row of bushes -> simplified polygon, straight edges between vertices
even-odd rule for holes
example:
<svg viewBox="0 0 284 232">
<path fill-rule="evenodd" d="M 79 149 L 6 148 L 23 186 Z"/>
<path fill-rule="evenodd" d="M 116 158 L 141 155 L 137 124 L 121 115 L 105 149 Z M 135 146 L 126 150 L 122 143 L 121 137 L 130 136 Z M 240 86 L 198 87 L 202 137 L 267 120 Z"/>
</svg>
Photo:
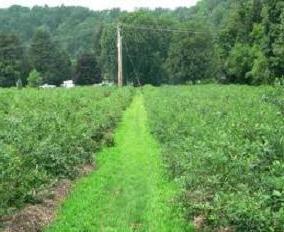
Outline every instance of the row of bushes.
<svg viewBox="0 0 284 232">
<path fill-rule="evenodd" d="M 144 89 L 145 100 L 152 131 L 161 143 L 164 159 L 172 178 L 181 184 L 183 190 L 178 198 L 183 204 L 188 221 L 192 221 L 197 218 L 202 221 L 204 231 L 213 231 L 226 228 L 230 231 L 284 231 L 284 92 L 283 88 L 264 87 L 226 86 L 205 85 L 192 87 L 170 87 L 156 88 L 148 87 Z"/>
<path fill-rule="evenodd" d="M 130 103 L 134 90 L 130 88 L 119 89 L 110 87 L 105 88 L 78 88 L 70 90 L 63 89 L 49 90 L 26 89 L 21 91 L 0 89 L 0 216 L 6 214 L 28 202 L 34 201 L 38 191 L 60 178 L 73 178 L 77 176 L 82 165 L 93 162 L 95 158 L 94 153 L 104 144 L 112 143 L 112 131 L 117 123 L 123 111 Z"/>
</svg>

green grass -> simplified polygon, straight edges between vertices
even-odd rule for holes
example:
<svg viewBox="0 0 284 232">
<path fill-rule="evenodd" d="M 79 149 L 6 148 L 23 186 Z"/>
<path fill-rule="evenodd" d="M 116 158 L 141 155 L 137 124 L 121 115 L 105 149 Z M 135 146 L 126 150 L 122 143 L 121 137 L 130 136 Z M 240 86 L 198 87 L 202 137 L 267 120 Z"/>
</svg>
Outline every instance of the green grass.
<svg viewBox="0 0 284 232">
<path fill-rule="evenodd" d="M 78 182 L 70 196 L 62 206 L 55 222 L 45 231 L 50 232 L 58 231 L 62 232 L 67 231 L 117 231 L 121 232 L 132 231 L 192 231 L 191 226 L 185 224 L 180 214 L 180 210 L 175 206 L 174 197 L 178 188 L 173 183 L 169 183 L 165 177 L 159 147 L 149 132 L 147 125 L 147 116 L 144 106 L 142 95 L 138 94 L 134 99 L 132 104 L 126 112 L 120 125 L 115 135 L 115 146 L 112 148 L 107 148 L 97 155 L 97 170 L 89 176 Z"/>
</svg>

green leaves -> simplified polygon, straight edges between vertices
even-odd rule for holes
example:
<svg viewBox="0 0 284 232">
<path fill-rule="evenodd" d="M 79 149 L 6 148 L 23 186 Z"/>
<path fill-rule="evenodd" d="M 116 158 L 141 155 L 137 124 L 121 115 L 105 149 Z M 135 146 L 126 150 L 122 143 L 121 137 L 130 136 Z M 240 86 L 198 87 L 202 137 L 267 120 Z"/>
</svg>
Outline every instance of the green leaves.
<svg viewBox="0 0 284 232">
<path fill-rule="evenodd" d="M 16 81 L 20 78 L 21 70 L 21 65 L 23 61 L 23 50 L 20 43 L 19 39 L 16 35 L 12 34 L 0 33 L 0 86 L 3 87 L 9 87 L 14 86 L 16 85 Z"/>
<path fill-rule="evenodd" d="M 272 196 L 277 197 L 281 197 L 282 195 L 282 193 L 276 190 L 274 190 L 272 194 Z"/>
<path fill-rule="evenodd" d="M 101 71 L 99 68 L 98 63 L 94 54 L 90 53 L 87 53 L 83 54 L 78 58 L 75 72 L 75 80 L 76 84 L 81 85 L 89 85 L 99 83 L 102 81 L 101 75 Z"/>
<path fill-rule="evenodd" d="M 39 72 L 36 71 L 38 70 L 33 69 L 30 73 L 28 78 L 27 79 L 29 88 L 30 87 L 39 87 L 42 83 L 42 77 L 41 77 Z"/>
<path fill-rule="evenodd" d="M 78 88 L 70 90 L 62 89 L 45 90 L 31 89 L 25 89 L 21 91 L 0 89 L 0 200 L 0 216 L 6 213 L 12 208 L 19 207 L 26 202 L 33 202 L 37 192 L 47 185 L 52 183 L 59 178 L 74 178 L 78 175 L 80 166 L 95 161 L 95 153 L 106 143 L 110 144 L 112 132 L 125 108 L 131 101 L 133 90 L 129 88 L 120 89 L 114 88 Z M 101 135 L 93 137 L 94 133 Z"/>
<path fill-rule="evenodd" d="M 183 33 L 178 33 L 174 34 L 172 39 L 170 43 L 169 53 L 167 59 L 166 66 L 169 73 L 170 83 L 177 84 L 182 84 L 186 83 L 190 81 L 194 82 L 200 81 L 205 79 L 216 78 L 215 74 L 217 69 L 217 61 L 216 63 L 217 58 L 214 47 L 212 33 L 206 25 L 196 22 L 194 23 L 190 23 L 179 25 L 180 27 L 193 32 Z M 204 33 L 195 33 L 195 31 L 201 31 Z"/>
<path fill-rule="evenodd" d="M 43 77 L 43 82 L 47 84 L 57 85 L 59 86 L 65 80 L 70 79 L 71 75 L 71 62 L 68 55 L 60 48 L 57 43 L 53 42 L 50 34 L 46 30 L 40 29 L 35 32 L 33 37 L 29 54 L 32 65 Z"/>
<path fill-rule="evenodd" d="M 232 228 L 236 231 L 283 231 L 284 186 L 283 182 L 284 164 L 284 124 L 283 117 L 278 114 L 283 98 L 283 88 L 260 87 L 256 88 L 249 87 L 204 85 L 192 87 L 164 87 L 159 89 L 148 87 L 144 89 L 146 107 L 149 115 L 152 131 L 162 146 L 165 163 L 168 168 L 171 177 L 182 183 L 185 192 L 180 197 L 180 201 L 184 204 L 186 217 L 191 221 L 196 217 L 202 216 L 206 218 L 205 231 L 212 231 L 221 228 Z"/>
</svg>

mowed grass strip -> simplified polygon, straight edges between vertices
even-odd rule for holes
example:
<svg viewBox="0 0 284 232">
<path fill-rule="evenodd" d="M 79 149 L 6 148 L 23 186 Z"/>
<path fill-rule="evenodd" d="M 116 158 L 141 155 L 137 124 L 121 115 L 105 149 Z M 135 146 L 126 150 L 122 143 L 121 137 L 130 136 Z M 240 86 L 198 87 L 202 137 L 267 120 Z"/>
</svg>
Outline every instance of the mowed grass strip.
<svg viewBox="0 0 284 232">
<path fill-rule="evenodd" d="M 147 115 L 143 103 L 143 96 L 139 93 L 134 99 L 132 104 L 126 112 L 120 125 L 115 135 L 115 146 L 112 148 L 107 148 L 98 155 L 97 164 L 97 171 L 77 183 L 72 193 L 59 211 L 58 217 L 52 225 L 46 230 L 47 232 L 64 231 L 120 231 L 192 231 L 191 225 L 185 225 L 183 220 L 180 214 L 180 210 L 175 207 L 173 200 L 177 189 L 174 184 L 167 182 L 167 178 L 164 177 L 164 172 L 160 155 L 159 147 L 151 135 L 147 127 Z"/>
</svg>

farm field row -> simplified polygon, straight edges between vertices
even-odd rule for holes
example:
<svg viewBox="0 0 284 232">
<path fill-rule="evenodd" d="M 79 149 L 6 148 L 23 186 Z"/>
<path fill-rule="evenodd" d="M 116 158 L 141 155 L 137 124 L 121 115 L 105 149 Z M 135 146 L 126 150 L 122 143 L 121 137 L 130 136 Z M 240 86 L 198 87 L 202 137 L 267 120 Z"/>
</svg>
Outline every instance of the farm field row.
<svg viewBox="0 0 284 232">
<path fill-rule="evenodd" d="M 86 164 L 96 163 L 96 170 L 80 180 L 76 181 L 69 196 L 58 210 L 58 216 L 46 231 L 190 231 L 194 231 L 192 224 L 201 231 L 254 231 L 258 232 L 265 231 L 279 232 L 284 230 L 284 93 L 283 88 L 260 86 L 262 87 L 206 85 L 184 86 L 143 87 L 141 91 L 133 88 L 119 88 L 110 87 L 45 90 L 0 90 L 0 216 L 10 214 L 27 203 L 37 202 L 36 194 L 61 178 L 73 179 L 78 176 L 80 168 Z"/>
<path fill-rule="evenodd" d="M 0 89 L 0 205 L 0 216 L 11 213 L 25 204 L 35 202 L 37 193 L 61 178 L 67 178 L 72 179 L 77 176 L 81 166 L 95 161 L 95 152 L 103 146 L 112 145 L 112 131 L 121 117 L 123 110 L 130 104 L 134 90 L 130 88 L 119 89 L 105 87 L 107 88 L 78 88 L 70 90 L 63 89 L 49 90 L 26 89 L 22 90 Z"/>
<path fill-rule="evenodd" d="M 284 231 L 284 94 L 283 89 L 270 87 L 224 86 L 206 85 L 191 87 L 168 87 L 158 88 L 148 87 L 144 89 L 144 98 L 152 132 L 160 143 L 162 147 L 162 157 L 172 179 L 179 183 L 182 189 L 179 199 L 184 208 L 184 214 L 188 221 L 196 221 L 203 231 L 212 231 L 222 229 L 221 231 Z"/>
<path fill-rule="evenodd" d="M 121 123 L 117 129 L 114 137 L 115 141 L 114 147 L 106 148 L 99 153 L 96 163 L 97 167 L 96 171 L 76 184 L 73 191 L 60 209 L 56 220 L 47 228 L 46 232 L 79 231 L 121 231 L 125 232 L 138 231 L 147 231 L 176 232 L 191 231 L 191 225 L 186 225 L 180 213 L 180 211 L 173 200 L 177 190 L 176 186 L 168 181 L 162 162 L 160 155 L 160 148 L 150 133 L 147 121 L 147 116 L 143 102 L 143 96 L 139 93 L 134 98 L 132 103 L 125 113 Z"/>
</svg>

